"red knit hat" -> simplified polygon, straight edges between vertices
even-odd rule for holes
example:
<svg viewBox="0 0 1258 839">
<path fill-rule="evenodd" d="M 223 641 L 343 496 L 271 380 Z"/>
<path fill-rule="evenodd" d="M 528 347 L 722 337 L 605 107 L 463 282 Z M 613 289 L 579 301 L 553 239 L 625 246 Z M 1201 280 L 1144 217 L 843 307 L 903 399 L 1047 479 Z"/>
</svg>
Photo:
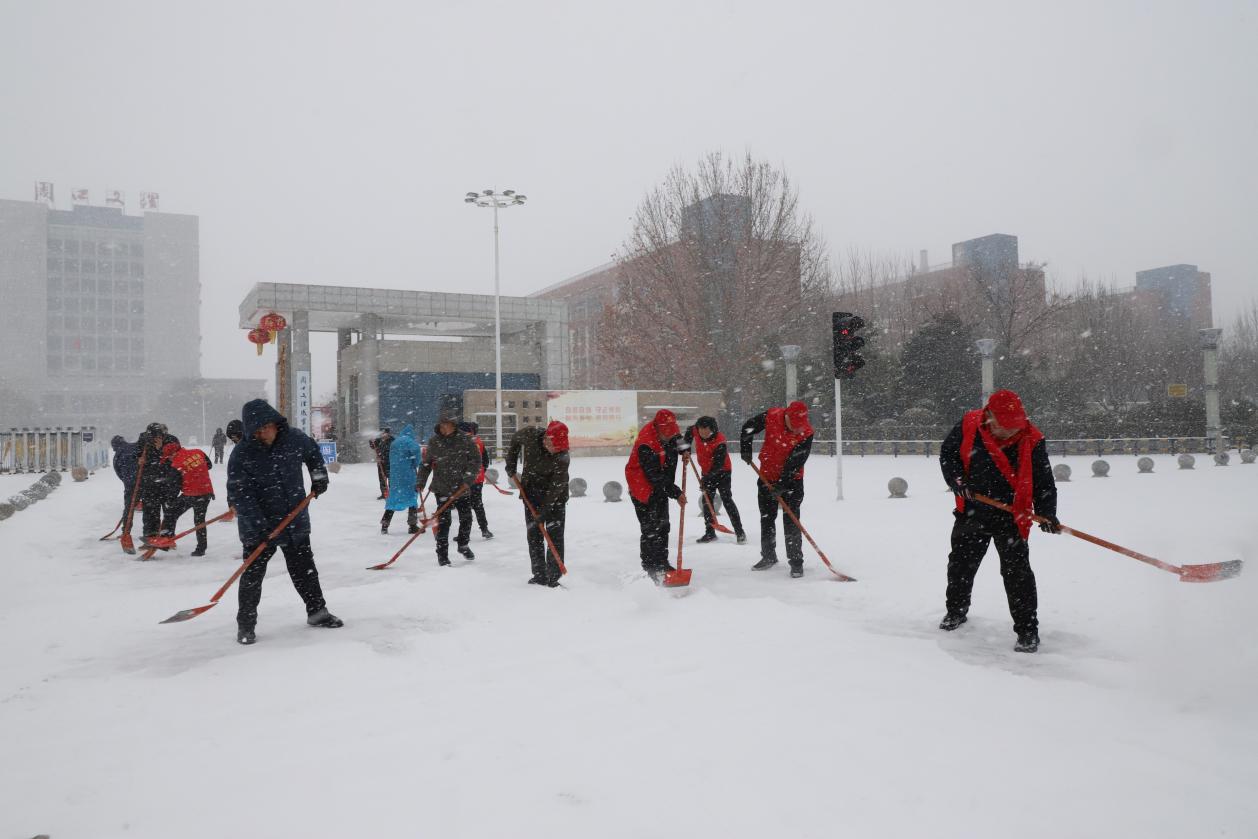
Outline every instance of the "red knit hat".
<svg viewBox="0 0 1258 839">
<path fill-rule="evenodd" d="M 1030 423 L 1019 396 L 1011 390 L 998 390 L 991 395 L 986 406 L 986 410 L 990 411 L 998 424 L 1004 428 L 1013 429 L 1022 429 Z"/>
<path fill-rule="evenodd" d="M 655 429 L 661 440 L 669 440 L 680 435 L 681 433 L 675 414 L 671 411 L 667 409 L 660 409 L 655 416 L 653 423 Z"/>
<path fill-rule="evenodd" d="M 569 450 L 569 429 L 563 422 L 556 420 L 550 422 L 546 428 L 544 434 L 545 438 L 550 441 L 556 452 L 563 452 Z"/>
<path fill-rule="evenodd" d="M 803 402 L 798 400 L 790 403 L 785 410 L 785 414 L 797 434 L 811 434 L 813 430 L 810 424 L 807 405 Z"/>
</svg>

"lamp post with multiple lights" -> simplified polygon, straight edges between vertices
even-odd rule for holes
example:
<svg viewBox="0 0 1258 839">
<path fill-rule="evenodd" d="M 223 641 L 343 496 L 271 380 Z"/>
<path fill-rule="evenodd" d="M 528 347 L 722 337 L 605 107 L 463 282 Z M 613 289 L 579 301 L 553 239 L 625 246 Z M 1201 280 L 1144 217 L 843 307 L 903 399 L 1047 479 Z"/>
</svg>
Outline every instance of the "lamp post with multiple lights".
<svg viewBox="0 0 1258 839">
<path fill-rule="evenodd" d="M 526 196 L 509 189 L 500 193 L 493 189 L 486 189 L 479 192 L 467 192 L 465 198 L 465 203 L 480 207 L 493 208 L 494 252 L 494 300 L 495 322 L 495 389 L 496 393 L 495 428 L 496 437 L 495 458 L 503 458 L 502 418 L 502 370 L 501 333 L 499 249 L 499 228 L 498 209 L 525 204 Z"/>
</svg>

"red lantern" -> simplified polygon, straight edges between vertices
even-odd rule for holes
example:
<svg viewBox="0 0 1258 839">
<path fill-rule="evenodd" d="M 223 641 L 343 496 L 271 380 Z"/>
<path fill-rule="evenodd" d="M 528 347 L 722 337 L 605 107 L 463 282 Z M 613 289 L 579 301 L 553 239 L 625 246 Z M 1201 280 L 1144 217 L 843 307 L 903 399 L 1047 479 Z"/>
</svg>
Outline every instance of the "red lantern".
<svg viewBox="0 0 1258 839">
<path fill-rule="evenodd" d="M 270 312 L 262 317 L 258 326 L 269 333 L 269 342 L 273 344 L 276 340 L 278 332 L 286 328 L 287 324 L 286 319 L 281 315 L 274 312 Z"/>
<path fill-rule="evenodd" d="M 260 356 L 263 352 L 263 347 L 270 339 L 270 335 L 267 330 L 260 328 L 256 328 L 249 331 L 247 336 L 248 340 L 256 345 L 257 353 Z"/>
</svg>

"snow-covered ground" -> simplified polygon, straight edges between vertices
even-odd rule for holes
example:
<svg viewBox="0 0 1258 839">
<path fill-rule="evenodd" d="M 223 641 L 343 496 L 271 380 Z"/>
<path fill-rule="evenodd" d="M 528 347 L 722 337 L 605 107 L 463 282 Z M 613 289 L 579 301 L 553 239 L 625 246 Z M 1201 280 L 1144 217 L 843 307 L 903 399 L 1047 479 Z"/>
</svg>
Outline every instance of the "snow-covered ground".
<svg viewBox="0 0 1258 839">
<path fill-rule="evenodd" d="M 753 475 L 736 463 L 736 488 L 751 544 L 695 545 L 700 520 L 688 514 L 686 558 L 696 571 L 688 591 L 657 590 L 638 573 L 637 528 L 631 505 L 602 502 L 602 482 L 622 478 L 620 460 L 578 459 L 572 473 L 589 481 L 591 495 L 569 505 L 566 589 L 530 587 L 519 502 L 487 490 L 485 498 L 496 540 L 473 539 L 477 560 L 439 569 L 426 535 L 389 572 L 364 571 L 403 544 L 404 525 L 381 537 L 373 467 L 347 465 L 313 508 L 315 550 L 329 606 L 347 622 L 342 630 L 309 629 L 279 557 L 270 566 L 254 648 L 234 643 L 235 593 L 191 623 L 158 626 L 159 619 L 205 601 L 237 566 L 234 524 L 212 526 L 210 555 L 138 563 L 99 539 L 117 520 L 121 485 L 105 470 L 0 524 L 0 836 L 107 837 L 734 837 L 1185 837 L 1258 836 L 1258 646 L 1253 641 L 1258 569 L 1231 581 L 1199 586 L 1068 537 L 1033 534 L 1043 645 L 1039 655 L 1016 654 L 994 551 L 980 572 L 970 622 L 954 634 L 939 633 L 951 502 L 932 459 L 846 458 L 848 501 L 833 501 L 833 460 L 815 457 L 809 466 L 804 520 L 835 564 L 860 582 L 835 583 L 807 547 L 806 578 L 748 571 L 758 557 Z M 1178 471 L 1171 457 L 1159 458 L 1155 475 L 1137 475 L 1133 458 L 1114 458 L 1110 479 L 1087 478 L 1089 459 L 1073 458 L 1076 480 L 1061 487 L 1061 518 L 1067 523 L 1176 563 L 1255 557 L 1258 465 Z M 909 479 L 909 499 L 888 500 L 885 481 L 897 474 Z"/>
</svg>

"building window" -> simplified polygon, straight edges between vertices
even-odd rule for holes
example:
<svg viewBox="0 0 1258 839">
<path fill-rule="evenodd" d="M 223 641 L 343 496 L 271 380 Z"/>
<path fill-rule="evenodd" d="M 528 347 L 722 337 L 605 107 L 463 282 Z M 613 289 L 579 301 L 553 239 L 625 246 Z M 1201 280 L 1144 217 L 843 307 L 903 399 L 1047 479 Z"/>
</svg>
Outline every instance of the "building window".
<svg viewBox="0 0 1258 839">
<path fill-rule="evenodd" d="M 47 358 L 47 366 L 50 371 L 60 371 L 62 368 L 62 357 L 59 355 L 49 355 Z"/>
</svg>

